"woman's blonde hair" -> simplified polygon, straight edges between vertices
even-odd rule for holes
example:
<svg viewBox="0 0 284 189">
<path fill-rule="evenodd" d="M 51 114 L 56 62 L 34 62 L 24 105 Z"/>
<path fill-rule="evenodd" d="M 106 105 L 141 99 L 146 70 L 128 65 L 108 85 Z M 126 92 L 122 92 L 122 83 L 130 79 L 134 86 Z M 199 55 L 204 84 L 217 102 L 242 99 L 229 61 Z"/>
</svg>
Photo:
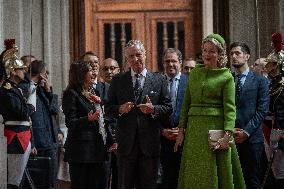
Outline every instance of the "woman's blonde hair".
<svg viewBox="0 0 284 189">
<path fill-rule="evenodd" d="M 219 68 L 225 67 L 227 65 L 228 59 L 226 53 L 226 44 L 224 38 L 218 34 L 215 34 L 213 33 L 209 35 L 204 39 L 203 38 L 202 45 L 202 49 L 204 44 L 204 43 L 208 42 L 212 42 L 217 47 L 219 55 L 219 58 L 217 64 Z"/>
</svg>

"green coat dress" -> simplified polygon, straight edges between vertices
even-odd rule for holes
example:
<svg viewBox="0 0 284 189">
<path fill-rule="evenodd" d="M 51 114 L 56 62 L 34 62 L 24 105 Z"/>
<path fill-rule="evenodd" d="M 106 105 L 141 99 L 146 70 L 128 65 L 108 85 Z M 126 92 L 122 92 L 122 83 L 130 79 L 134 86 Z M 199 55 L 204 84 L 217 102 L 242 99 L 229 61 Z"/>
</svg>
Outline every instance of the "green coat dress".
<svg viewBox="0 0 284 189">
<path fill-rule="evenodd" d="M 235 100 L 235 86 L 233 77 L 228 68 L 206 69 L 203 65 L 199 65 L 190 72 L 189 82 L 184 97 L 180 118 L 179 127 L 186 129 L 178 184 L 178 189 L 244 189 L 245 185 L 237 151 L 235 145 L 232 145 L 230 149 L 225 151 L 217 151 L 213 152 L 209 147 L 208 142 L 208 130 L 226 130 L 233 131 L 235 124 L 236 113 Z"/>
</svg>

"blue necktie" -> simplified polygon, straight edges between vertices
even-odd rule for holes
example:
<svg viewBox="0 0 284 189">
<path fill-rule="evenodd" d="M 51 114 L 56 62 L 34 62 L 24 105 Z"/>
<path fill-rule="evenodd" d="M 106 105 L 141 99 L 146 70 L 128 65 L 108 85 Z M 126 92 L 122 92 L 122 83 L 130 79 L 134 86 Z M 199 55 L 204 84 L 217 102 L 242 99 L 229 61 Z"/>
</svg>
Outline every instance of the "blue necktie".
<svg viewBox="0 0 284 189">
<path fill-rule="evenodd" d="M 140 100 L 142 91 L 141 82 L 141 74 L 135 74 L 136 79 L 135 81 L 134 90 L 135 100 L 136 104 L 140 104 L 141 98 Z"/>
<path fill-rule="evenodd" d="M 241 79 L 245 76 L 242 74 L 238 75 L 237 74 L 237 78 L 236 93 L 236 101 L 237 105 L 241 96 L 242 88 L 242 84 Z"/>
<path fill-rule="evenodd" d="M 170 86 L 169 90 L 170 96 L 172 103 L 173 112 L 175 111 L 176 105 L 176 89 L 175 82 L 175 78 L 172 78 L 168 81 L 170 81 Z"/>
</svg>

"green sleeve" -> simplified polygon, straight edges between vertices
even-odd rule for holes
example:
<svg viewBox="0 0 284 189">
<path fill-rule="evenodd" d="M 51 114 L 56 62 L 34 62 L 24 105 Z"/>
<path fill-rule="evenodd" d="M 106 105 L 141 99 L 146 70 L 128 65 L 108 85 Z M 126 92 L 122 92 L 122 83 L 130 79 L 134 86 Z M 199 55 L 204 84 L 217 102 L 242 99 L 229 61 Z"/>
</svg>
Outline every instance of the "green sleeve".
<svg viewBox="0 0 284 189">
<path fill-rule="evenodd" d="M 236 113 L 235 98 L 235 86 L 234 79 L 232 76 L 228 78 L 223 89 L 223 98 L 224 116 L 224 130 L 227 130 L 233 132 L 233 130 L 235 126 Z"/>
</svg>

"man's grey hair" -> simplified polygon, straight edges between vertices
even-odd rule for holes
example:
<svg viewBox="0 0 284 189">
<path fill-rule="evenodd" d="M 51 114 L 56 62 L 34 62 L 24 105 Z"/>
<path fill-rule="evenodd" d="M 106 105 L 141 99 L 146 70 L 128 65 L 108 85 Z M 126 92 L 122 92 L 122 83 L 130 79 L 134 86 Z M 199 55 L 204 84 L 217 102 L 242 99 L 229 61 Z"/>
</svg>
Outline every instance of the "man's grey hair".
<svg viewBox="0 0 284 189">
<path fill-rule="evenodd" d="M 131 40 L 126 44 L 124 49 L 126 49 L 130 47 L 136 47 L 144 53 L 146 53 L 146 51 L 143 44 L 140 40 Z"/>
</svg>

